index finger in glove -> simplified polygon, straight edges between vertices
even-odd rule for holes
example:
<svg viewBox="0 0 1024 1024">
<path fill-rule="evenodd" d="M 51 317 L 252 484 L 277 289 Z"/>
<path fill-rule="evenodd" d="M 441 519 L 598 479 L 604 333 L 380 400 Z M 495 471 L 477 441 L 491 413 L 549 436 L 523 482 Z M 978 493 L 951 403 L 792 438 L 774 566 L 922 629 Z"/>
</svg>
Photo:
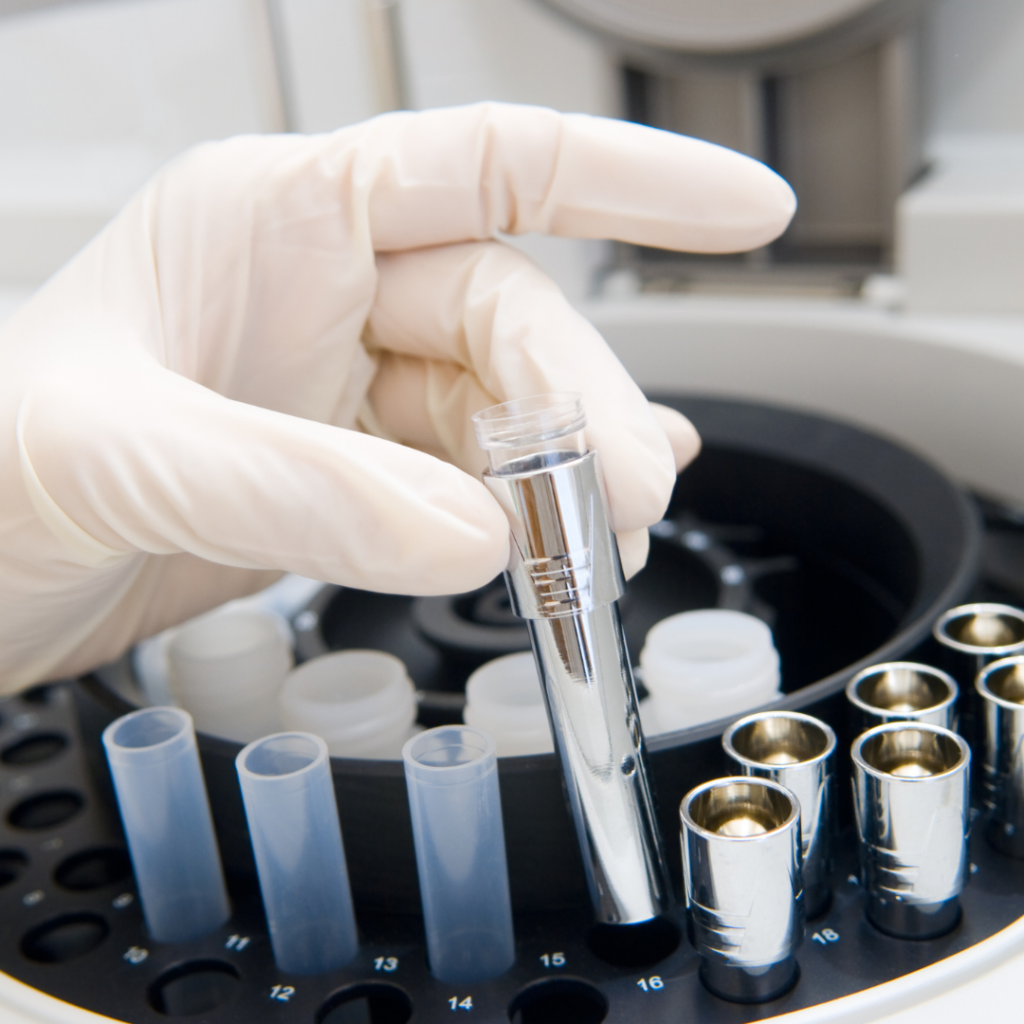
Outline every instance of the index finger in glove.
<svg viewBox="0 0 1024 1024">
<path fill-rule="evenodd" d="M 628 122 L 539 108 L 490 103 L 420 113 L 388 115 L 369 123 L 360 144 L 360 166 L 368 169 L 370 227 L 375 249 L 388 251 L 493 237 L 498 230 L 514 234 L 535 231 L 567 237 L 606 238 L 676 250 L 716 253 L 740 251 L 767 244 L 784 230 L 795 209 L 795 196 L 784 180 L 758 161 L 709 143 Z"/>
<path fill-rule="evenodd" d="M 316 136 L 243 137 L 197 148 L 162 177 L 161 189 L 176 202 L 206 200 L 212 222 L 201 238 L 207 246 L 224 237 L 224 223 L 259 238 L 266 231 L 277 243 L 271 251 L 334 253 L 341 237 L 377 251 L 395 251 L 535 231 L 568 237 L 613 239 L 676 250 L 716 253 L 739 251 L 764 245 L 782 233 L 796 208 L 793 192 L 779 176 L 758 161 L 713 144 L 632 123 L 525 106 L 489 103 L 414 113 L 393 113 L 331 134 Z M 324 271 L 337 276 L 350 272 L 327 259 Z"/>
<path fill-rule="evenodd" d="M 368 341 L 384 350 L 369 397 L 379 425 L 392 437 L 428 450 L 441 450 L 468 472 L 478 474 L 486 464 L 472 427 L 471 414 L 497 402 L 548 392 L 575 391 L 583 395 L 589 445 L 601 454 L 613 526 L 618 531 L 642 530 L 662 517 L 671 495 L 678 467 L 689 461 L 700 447 L 696 432 L 681 415 L 664 409 L 657 414 L 594 327 L 570 305 L 556 286 L 529 259 L 508 245 L 491 242 L 442 247 L 378 257 L 378 294 L 368 322 Z"/>
</svg>

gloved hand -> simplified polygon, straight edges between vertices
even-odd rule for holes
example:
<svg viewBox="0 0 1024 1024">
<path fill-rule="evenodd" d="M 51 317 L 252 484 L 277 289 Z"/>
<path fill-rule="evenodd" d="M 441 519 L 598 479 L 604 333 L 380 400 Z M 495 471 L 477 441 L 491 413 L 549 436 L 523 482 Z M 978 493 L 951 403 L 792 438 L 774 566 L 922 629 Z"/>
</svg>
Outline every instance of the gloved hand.
<svg viewBox="0 0 1024 1024">
<path fill-rule="evenodd" d="M 82 253 L 45 285 L 0 331 L 0 691 L 85 670 L 114 657 L 136 640 L 271 582 L 281 570 L 373 590 L 418 594 L 462 592 L 486 583 L 507 563 L 508 523 L 477 475 L 485 460 L 473 440 L 470 414 L 495 402 L 557 389 L 583 392 L 588 442 L 601 452 L 613 520 L 629 572 L 643 564 L 647 527 L 664 513 L 678 468 L 696 454 L 697 435 L 679 415 L 651 408 L 595 331 L 526 257 L 492 239 L 497 231 L 616 239 L 675 249 L 725 253 L 762 245 L 781 233 L 795 208 L 790 188 L 764 166 L 724 149 L 630 124 L 539 109 L 488 104 L 415 114 L 391 114 L 329 135 L 244 137 L 194 148 L 159 174 Z"/>
</svg>

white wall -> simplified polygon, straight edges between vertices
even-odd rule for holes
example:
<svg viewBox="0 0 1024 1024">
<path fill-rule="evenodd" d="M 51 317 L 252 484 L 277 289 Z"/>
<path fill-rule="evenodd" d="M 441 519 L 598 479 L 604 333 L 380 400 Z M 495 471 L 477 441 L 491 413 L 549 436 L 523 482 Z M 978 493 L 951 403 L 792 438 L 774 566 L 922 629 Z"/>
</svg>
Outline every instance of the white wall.
<svg viewBox="0 0 1024 1024">
<path fill-rule="evenodd" d="M 611 59 L 601 44 L 533 0 L 403 0 L 401 10 L 412 106 L 419 108 L 452 105 L 486 99 L 545 105 L 562 110 L 614 116 L 618 111 L 618 81 Z"/>
<path fill-rule="evenodd" d="M 49 8 L 39 12 L 12 16 L 0 21 L 0 145 L 6 149 L 26 145 L 93 146 L 129 142 L 164 156 L 199 140 L 239 132 L 269 130 L 277 126 L 272 96 L 268 94 L 265 71 L 266 56 L 258 20 L 261 8 L 247 0 L 99 0 L 95 3 Z"/>
<path fill-rule="evenodd" d="M 0 18 L 0 289 L 36 286 L 85 244 L 164 160 L 197 142 L 243 133 L 281 131 L 290 115 L 293 128 L 305 131 L 327 130 L 372 116 L 380 110 L 372 85 L 364 0 L 96 0 Z M 278 14 L 280 53 L 275 48 L 270 16 Z M 287 73 L 287 89 L 281 89 L 278 57 Z"/>
<path fill-rule="evenodd" d="M 938 0 L 927 23 L 927 88 L 930 107 L 929 129 L 932 136 L 975 134 L 1024 133 L 1024 2 L 1020 0 Z"/>
<path fill-rule="evenodd" d="M 380 49 L 373 48 L 367 9 L 389 0 L 93 0 L 0 19 L 0 284 L 35 285 L 85 242 L 161 160 L 195 142 L 243 132 L 278 130 L 288 117 L 295 130 L 320 131 L 364 119 L 388 107 L 380 85 Z M 615 59 L 601 42 L 548 11 L 538 0 L 399 0 L 407 102 L 417 108 L 493 99 L 549 105 L 559 109 L 616 115 L 620 100 Z M 936 0 L 926 26 L 929 127 L 934 152 L 950 138 L 1024 132 L 1024 0 Z M 530 238 L 518 241 L 576 298 L 585 292 L 592 265 L 603 257 L 596 247 Z M 267 12 L 276 12 L 286 88 L 280 92 Z"/>
</svg>

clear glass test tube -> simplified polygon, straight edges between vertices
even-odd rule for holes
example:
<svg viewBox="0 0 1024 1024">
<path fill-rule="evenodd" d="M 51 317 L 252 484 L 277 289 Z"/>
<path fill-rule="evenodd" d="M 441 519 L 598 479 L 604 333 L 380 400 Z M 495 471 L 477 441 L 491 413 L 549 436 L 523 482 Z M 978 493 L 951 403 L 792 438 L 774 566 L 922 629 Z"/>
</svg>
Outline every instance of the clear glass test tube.
<svg viewBox="0 0 1024 1024">
<path fill-rule="evenodd" d="M 406 742 L 403 753 L 431 973 L 444 982 L 470 984 L 498 976 L 510 967 L 516 958 L 495 748 L 492 738 L 466 726 L 442 726 L 422 733 Z"/>
<path fill-rule="evenodd" d="M 275 959 L 279 969 L 298 974 L 313 974 L 340 967 L 357 953 L 358 939 L 326 743 L 319 737 L 304 733 L 281 733 L 256 740 L 239 752 L 236 763 Z"/>
<path fill-rule="evenodd" d="M 198 938 L 225 923 L 230 912 L 191 716 L 181 708 L 155 707 L 133 712 L 114 721 L 104 730 L 102 738 L 111 772 L 147 927 L 152 938 L 159 942 L 181 942 Z"/>
</svg>

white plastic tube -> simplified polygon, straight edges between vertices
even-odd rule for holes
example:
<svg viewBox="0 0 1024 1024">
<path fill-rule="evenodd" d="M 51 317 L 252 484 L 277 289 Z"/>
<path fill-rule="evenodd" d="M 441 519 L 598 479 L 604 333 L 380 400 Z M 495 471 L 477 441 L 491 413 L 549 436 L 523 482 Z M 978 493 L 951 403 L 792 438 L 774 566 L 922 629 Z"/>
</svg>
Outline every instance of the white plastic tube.
<svg viewBox="0 0 1024 1024">
<path fill-rule="evenodd" d="M 408 676 L 403 662 L 395 656 L 374 650 L 347 650 L 315 658 L 294 669 L 288 676 L 280 695 L 281 716 L 286 729 L 310 732 L 325 739 L 332 757 L 398 758 L 412 731 L 417 712 L 415 688 Z"/>
<path fill-rule="evenodd" d="M 484 734 L 465 726 L 445 726 L 426 731 L 406 742 L 403 752 L 430 966 L 434 976 L 448 983 L 471 984 L 492 978 L 508 969 L 516 959 L 494 740 Z"/>
<path fill-rule="evenodd" d="M 225 923 L 230 911 L 190 714 L 180 708 L 158 707 L 139 710 L 116 720 L 104 730 L 102 738 L 111 772 L 147 927 L 154 941 L 181 942 L 198 938 Z"/>
<path fill-rule="evenodd" d="M 498 756 L 512 756 L 551 752 L 554 748 L 543 692 L 532 651 L 501 656 L 484 664 L 470 676 L 466 686 L 467 703 L 463 716 L 466 724 L 491 736 L 495 741 Z"/>
<path fill-rule="evenodd" d="M 247 742 L 280 729 L 278 695 L 293 661 L 291 651 L 274 615 L 259 611 L 237 611 L 203 617 L 185 626 L 171 640 L 168 650 L 170 685 L 176 700 L 191 713 L 199 731 L 241 742 Z"/>
<path fill-rule="evenodd" d="M 252 742 L 239 753 L 236 763 L 275 960 L 281 970 L 299 974 L 312 974 L 337 968 L 348 962 L 358 951 L 358 939 L 326 743 L 319 737 L 304 733 L 281 733 Z"/>
<path fill-rule="evenodd" d="M 770 628 L 759 619 L 740 612 L 712 609 L 680 613 L 659 622 L 649 631 L 640 658 L 643 683 L 651 696 L 641 704 L 642 723 L 647 734 L 673 731 L 751 710 L 780 697 L 780 662 Z"/>
</svg>

